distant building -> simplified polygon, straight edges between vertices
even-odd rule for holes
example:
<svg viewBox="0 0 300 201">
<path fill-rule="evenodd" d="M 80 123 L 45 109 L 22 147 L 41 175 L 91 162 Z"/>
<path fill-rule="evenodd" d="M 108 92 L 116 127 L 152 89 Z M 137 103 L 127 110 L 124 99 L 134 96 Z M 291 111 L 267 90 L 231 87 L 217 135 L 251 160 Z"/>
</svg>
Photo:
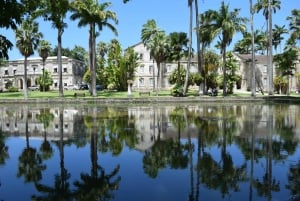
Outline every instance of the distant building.
<svg viewBox="0 0 300 201">
<path fill-rule="evenodd" d="M 35 58 L 28 58 L 27 71 L 27 86 L 29 87 L 37 84 L 37 78 L 43 74 L 43 68 L 50 73 L 54 82 L 50 89 L 54 90 L 58 88 L 59 78 L 57 58 L 56 56 L 52 57 L 48 57 L 45 63 L 45 68 L 43 65 L 42 58 L 39 57 Z M 10 81 L 12 82 L 14 86 L 20 89 L 23 89 L 24 71 L 24 59 L 8 61 L 6 65 L 0 67 L 0 90 L 5 90 L 5 84 Z M 86 68 L 83 62 L 63 56 L 62 57 L 62 74 L 63 86 L 66 87 L 70 85 L 74 85 L 81 84 L 83 80 L 83 76 L 86 70 Z"/>
</svg>

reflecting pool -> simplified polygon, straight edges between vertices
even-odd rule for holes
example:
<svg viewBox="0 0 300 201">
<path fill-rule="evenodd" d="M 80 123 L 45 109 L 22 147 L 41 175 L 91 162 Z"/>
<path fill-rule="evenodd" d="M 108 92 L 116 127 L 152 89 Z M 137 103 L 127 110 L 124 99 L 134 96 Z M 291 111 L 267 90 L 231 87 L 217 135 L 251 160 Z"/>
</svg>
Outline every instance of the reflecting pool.
<svg viewBox="0 0 300 201">
<path fill-rule="evenodd" d="M 243 201 L 287 201 L 300 195 L 300 105 L 272 104 L 268 105 L 250 104 L 199 104 L 184 105 L 134 105 L 130 106 L 88 105 L 8 105 L 0 105 L 0 200 L 9 201 L 45 200 L 54 201 L 84 200 L 89 201 L 187 201 L 218 201 L 222 200 Z"/>
</svg>

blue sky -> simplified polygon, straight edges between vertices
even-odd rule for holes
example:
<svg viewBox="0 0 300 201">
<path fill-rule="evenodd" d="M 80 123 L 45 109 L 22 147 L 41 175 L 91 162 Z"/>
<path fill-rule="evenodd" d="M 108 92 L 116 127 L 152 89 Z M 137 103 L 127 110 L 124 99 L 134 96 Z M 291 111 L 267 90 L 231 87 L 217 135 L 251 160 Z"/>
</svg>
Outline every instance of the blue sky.
<svg viewBox="0 0 300 201">
<path fill-rule="evenodd" d="M 118 17 L 119 23 L 115 26 L 118 30 L 118 36 L 116 36 L 109 30 L 105 28 L 97 39 L 97 42 L 102 41 L 107 42 L 115 38 L 119 40 L 124 49 L 137 43 L 140 42 L 140 38 L 142 26 L 148 19 L 154 19 L 159 27 L 167 33 L 182 31 L 188 33 L 189 27 L 189 10 L 187 4 L 187 0 L 132 0 L 126 4 L 122 4 L 122 0 L 111 0 L 112 4 L 110 10 L 116 12 Z M 72 49 L 76 45 L 82 46 L 88 50 L 88 27 L 80 28 L 77 27 L 77 21 L 70 21 L 67 16 L 66 21 L 68 25 L 63 35 L 63 47 Z M 288 28 L 288 23 L 285 18 L 290 14 L 292 9 L 300 9 L 299 0 L 281 0 L 281 10 L 278 10 L 273 16 L 273 24 L 284 25 Z M 51 22 L 39 21 L 40 29 L 44 36 L 44 39 L 50 41 L 53 47 L 55 47 L 57 43 L 57 30 L 52 28 Z M 224 0 L 225 4 L 229 4 L 230 11 L 237 7 L 241 9 L 240 14 L 244 17 L 249 17 L 249 0 Z M 219 10 L 222 0 L 198 0 L 199 3 L 200 13 L 209 9 Z M 261 29 L 265 24 L 265 20 L 261 13 L 259 13 L 254 16 L 255 23 L 254 21 L 255 28 Z M 14 43 L 15 43 L 14 33 L 10 30 L 0 29 L 0 33 L 6 36 Z M 10 60 L 23 58 L 15 47 L 13 50 L 9 52 Z M 242 37 L 240 35 L 236 35 L 233 40 L 233 43 Z M 194 35 L 193 44 L 195 44 L 196 39 Z M 252 1 L 256 4 L 256 0 Z"/>
</svg>

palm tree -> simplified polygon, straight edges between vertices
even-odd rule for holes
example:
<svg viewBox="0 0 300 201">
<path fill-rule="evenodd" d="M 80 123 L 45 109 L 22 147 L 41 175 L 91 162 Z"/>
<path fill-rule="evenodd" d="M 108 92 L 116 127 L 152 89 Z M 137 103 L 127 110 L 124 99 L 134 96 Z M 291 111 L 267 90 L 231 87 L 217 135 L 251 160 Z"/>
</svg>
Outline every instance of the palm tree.
<svg viewBox="0 0 300 201">
<path fill-rule="evenodd" d="M 52 26 L 57 29 L 57 60 L 58 64 L 59 84 L 59 96 L 62 97 L 64 96 L 63 91 L 62 70 L 62 37 L 64 30 L 67 26 L 67 25 L 64 21 L 64 20 L 69 9 L 69 0 L 62 0 L 58 1 L 48 0 L 42 0 L 41 3 L 41 9 L 37 10 L 34 15 L 39 16 L 43 16 L 44 20 L 52 22 Z"/>
<path fill-rule="evenodd" d="M 78 27 L 89 25 L 89 61 L 91 77 L 91 92 L 93 96 L 97 96 L 96 87 L 96 36 L 100 33 L 96 33 L 95 30 L 96 26 L 98 26 L 99 31 L 103 31 L 103 27 L 107 27 L 117 35 L 117 31 L 115 27 L 109 22 L 112 21 L 118 24 L 116 13 L 111 11 L 107 10 L 112 4 L 109 2 L 105 2 L 99 5 L 97 1 L 91 0 L 75 0 L 72 4 L 73 13 L 70 18 L 73 20 L 79 19 Z"/>
<path fill-rule="evenodd" d="M 38 49 L 39 55 L 42 59 L 43 63 L 43 88 L 42 88 L 45 93 L 45 62 L 49 54 L 51 48 L 51 44 L 47 41 L 43 40 L 40 43 L 40 48 Z"/>
<path fill-rule="evenodd" d="M 254 9 L 258 12 L 262 10 L 263 10 L 263 15 L 264 15 L 266 20 L 268 23 L 267 27 L 268 39 L 268 63 L 269 69 L 268 67 L 269 83 L 269 95 L 273 95 L 273 71 L 272 52 L 272 41 L 273 37 L 272 30 L 272 10 L 275 14 L 276 13 L 276 9 L 280 9 L 281 0 L 258 0 L 258 2 L 254 5 Z"/>
<path fill-rule="evenodd" d="M 233 35 L 237 32 L 244 32 L 246 28 L 245 24 L 246 20 L 247 19 L 239 17 L 239 13 L 240 9 L 234 9 L 233 11 L 229 11 L 229 5 L 225 5 L 223 0 L 222 2 L 219 11 L 208 11 L 211 13 L 213 21 L 212 21 L 210 25 L 212 28 L 212 35 L 215 39 L 218 35 L 220 39 L 220 41 L 222 58 L 223 62 L 223 96 L 226 96 L 226 48 L 232 41 Z"/>
<path fill-rule="evenodd" d="M 296 41 L 300 41 L 300 9 L 295 9 L 291 11 L 291 16 L 288 16 L 287 19 L 288 20 L 290 21 L 289 26 L 290 32 L 291 30 L 290 41 L 294 44 L 296 44 Z"/>
<path fill-rule="evenodd" d="M 180 72 L 180 62 L 181 58 L 187 56 L 188 51 L 187 50 L 187 45 L 188 41 L 187 34 L 183 32 L 173 32 L 169 34 L 171 50 L 170 57 L 169 59 L 172 61 L 177 61 L 178 65 L 177 69 L 178 73 L 177 84 L 179 84 L 179 82 L 180 76 L 179 78 Z"/>
<path fill-rule="evenodd" d="M 27 81 L 27 58 L 32 55 L 34 54 L 34 49 L 35 51 L 38 47 L 39 42 L 42 37 L 42 33 L 38 31 L 38 23 L 37 23 L 30 19 L 25 19 L 22 23 L 20 27 L 15 32 L 16 41 L 16 45 L 22 55 L 25 57 L 24 62 L 24 78 L 23 82 L 24 98 L 26 99 L 28 98 Z"/>
<path fill-rule="evenodd" d="M 200 39 L 201 53 L 201 59 L 202 71 L 202 75 L 204 80 L 203 85 L 203 94 L 207 94 L 207 70 L 208 70 L 205 59 L 206 55 L 206 49 L 212 42 L 213 41 L 212 28 L 210 25 L 210 24 L 213 20 L 212 18 L 213 16 L 211 11 L 206 11 L 198 16 L 200 23 L 199 32 L 197 33 L 201 35 Z"/>
<path fill-rule="evenodd" d="M 288 31 L 285 27 L 285 25 L 282 26 L 276 25 L 275 26 L 273 29 L 273 43 L 272 41 L 274 48 L 276 52 L 277 50 L 278 45 L 280 45 L 282 40 L 285 39 L 281 36 L 284 34 L 288 33 Z"/>
<path fill-rule="evenodd" d="M 157 86 L 156 84 L 157 89 L 156 92 L 158 96 L 158 88 L 161 87 L 161 78 L 160 80 L 161 74 L 161 66 L 160 68 L 161 63 L 165 61 L 167 57 L 169 42 L 166 36 L 164 31 L 157 27 L 156 22 L 156 21 L 152 19 L 153 20 L 149 20 L 143 25 L 141 33 L 141 37 L 142 41 L 148 50 L 150 50 L 150 56 L 156 61 L 157 67 Z"/>
</svg>

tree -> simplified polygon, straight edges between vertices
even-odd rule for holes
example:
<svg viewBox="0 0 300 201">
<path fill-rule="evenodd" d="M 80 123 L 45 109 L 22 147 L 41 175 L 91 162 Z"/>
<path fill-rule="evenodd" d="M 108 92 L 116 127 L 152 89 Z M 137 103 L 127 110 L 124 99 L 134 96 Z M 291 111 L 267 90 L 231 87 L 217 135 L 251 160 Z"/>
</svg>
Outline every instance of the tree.
<svg viewBox="0 0 300 201">
<path fill-rule="evenodd" d="M 187 47 L 188 40 L 187 35 L 186 33 L 182 32 L 171 32 L 168 37 L 170 38 L 170 45 L 171 49 L 170 54 L 168 59 L 172 61 L 176 61 L 178 64 L 177 68 L 178 74 L 179 76 L 180 68 L 180 60 L 184 57 L 186 57 L 188 52 Z M 178 76 L 178 80 L 177 84 L 179 84 L 179 78 Z"/>
<path fill-rule="evenodd" d="M 96 87 L 96 36 L 100 34 L 95 32 L 96 25 L 98 27 L 99 31 L 103 31 L 103 27 L 107 27 L 111 30 L 117 35 L 117 29 L 109 22 L 112 21 L 118 24 L 116 13 L 108 10 L 107 9 L 111 6 L 111 2 L 105 2 L 99 5 L 97 1 L 91 0 L 75 0 L 72 4 L 73 13 L 70 18 L 73 20 L 79 19 L 78 27 L 89 25 L 89 64 L 91 76 L 91 92 L 93 96 L 97 96 Z"/>
<path fill-rule="evenodd" d="M 280 54 L 275 55 L 274 57 L 274 61 L 277 65 L 278 70 L 280 73 L 282 77 L 287 77 L 287 81 L 289 82 L 289 76 L 291 76 L 293 75 L 293 71 L 295 68 L 295 63 L 298 57 L 297 52 L 295 49 L 289 49 L 284 52 Z M 289 95 L 289 91 L 287 91 L 288 93 Z M 288 83 L 287 83 L 288 85 L 290 84 Z"/>
<path fill-rule="evenodd" d="M 1 12 L 0 19 L 0 28 L 4 28 L 8 29 L 10 28 L 14 30 L 17 29 L 17 25 L 21 23 L 22 19 L 22 15 L 24 14 L 24 7 L 22 3 L 16 0 L 11 0 L 9 1 L 0 1 L 1 6 L 0 9 L 0 14 Z M 11 41 L 8 40 L 5 36 L 0 34 L 0 60 L 4 59 L 9 60 L 8 51 L 12 49 L 13 45 Z"/>
<path fill-rule="evenodd" d="M 205 92 L 210 88 L 212 89 L 217 88 L 217 77 L 218 73 L 217 71 L 221 62 L 220 63 L 220 58 L 218 54 L 210 50 L 209 50 L 205 52 L 203 60 L 203 68 L 204 86 L 206 87 Z"/>
<path fill-rule="evenodd" d="M 207 70 L 205 66 L 205 56 L 207 47 L 209 47 L 209 46 L 213 40 L 212 29 L 212 28 L 210 25 L 213 19 L 212 18 L 212 13 L 211 11 L 207 11 L 198 16 L 200 25 L 198 34 L 202 36 L 201 37 L 199 36 L 201 52 L 201 61 L 200 63 L 202 71 L 201 74 L 203 78 L 203 94 L 207 94 L 207 79 L 207 74 L 205 71 Z"/>
<path fill-rule="evenodd" d="M 50 21 L 52 22 L 52 26 L 57 29 L 57 59 L 58 63 L 59 85 L 59 96 L 62 97 L 64 96 L 63 92 L 62 73 L 62 51 L 61 53 L 62 47 L 62 37 L 64 30 L 67 26 L 67 25 L 64 21 L 64 20 L 69 9 L 69 1 L 67 0 L 54 1 L 52 0 L 42 0 L 40 3 L 40 9 L 35 12 L 33 16 L 41 16 L 43 17 L 45 21 Z"/>
<path fill-rule="evenodd" d="M 239 17 L 239 13 L 240 9 L 234 9 L 233 11 L 229 11 L 229 5 L 225 5 L 224 1 L 222 1 L 221 6 L 219 10 L 219 12 L 215 11 L 209 11 L 212 15 L 212 20 L 213 20 L 210 25 L 212 28 L 212 32 L 213 38 L 219 36 L 220 40 L 222 58 L 223 62 L 223 96 L 227 96 L 226 87 L 227 83 L 226 82 L 226 49 L 228 45 L 232 42 L 233 35 L 237 32 L 244 32 L 246 28 L 245 24 L 246 20 L 247 19 Z"/>
<path fill-rule="evenodd" d="M 263 10 L 263 14 L 265 17 L 267 24 L 268 45 L 268 49 L 267 53 L 268 57 L 268 65 L 269 85 L 269 95 L 273 95 L 273 87 L 274 89 L 273 82 L 273 75 L 272 50 L 272 42 L 273 38 L 272 27 L 272 10 L 275 14 L 276 13 L 276 9 L 280 9 L 281 0 L 260 0 L 254 5 L 254 9 L 255 9 L 257 13 Z"/>
<path fill-rule="evenodd" d="M 43 74 L 42 78 L 43 82 L 42 81 L 43 86 L 42 90 L 45 91 L 45 79 L 44 81 L 45 77 L 45 62 L 49 54 L 49 53 L 51 46 L 49 42 L 44 40 L 43 39 L 40 43 L 40 48 L 38 49 L 39 55 L 42 59 L 43 63 Z"/>
<path fill-rule="evenodd" d="M 38 47 L 39 42 L 41 37 L 42 37 L 42 33 L 38 31 L 38 23 L 35 22 L 30 19 L 27 19 L 22 22 L 20 28 L 15 31 L 16 42 L 16 46 L 17 46 L 21 54 L 25 57 L 24 62 L 24 78 L 23 82 L 24 98 L 26 99 L 28 98 L 27 81 L 27 58 L 32 55 L 34 54 L 34 49 L 35 51 Z"/>
<path fill-rule="evenodd" d="M 300 41 L 300 9 L 295 9 L 291 11 L 291 16 L 288 16 L 286 19 L 290 21 L 289 26 L 290 31 L 291 31 L 290 37 L 289 41 L 296 45 L 297 41 Z"/>
<path fill-rule="evenodd" d="M 138 56 L 136 52 L 134 52 L 133 48 L 130 48 L 123 52 L 120 43 L 116 40 L 112 40 L 110 44 L 108 46 L 108 51 L 107 62 L 108 66 L 106 67 L 105 72 L 106 72 L 109 85 L 114 86 L 114 88 L 121 91 L 125 91 L 127 88 L 127 80 L 133 80 L 134 78 L 134 73 L 138 65 L 137 60 L 138 62 Z"/>
<path fill-rule="evenodd" d="M 281 44 L 281 42 L 284 38 L 283 39 L 282 35 L 288 33 L 288 31 L 285 27 L 285 25 L 282 26 L 276 25 L 275 26 L 273 29 L 273 43 L 272 41 L 275 51 L 277 51 L 277 47 Z"/>
<path fill-rule="evenodd" d="M 51 90 L 50 89 L 50 87 L 53 83 L 53 80 L 50 72 L 46 70 L 43 70 L 43 73 L 41 77 L 40 75 L 37 79 L 37 83 L 40 87 L 40 90 L 47 91 Z"/>
<path fill-rule="evenodd" d="M 150 56 L 156 61 L 157 67 L 157 86 L 156 84 L 157 89 L 156 90 L 158 94 L 158 88 L 162 87 L 161 86 L 161 78 L 160 80 L 161 72 L 161 66 L 160 68 L 161 63 L 165 61 L 167 57 L 168 51 L 169 42 L 166 36 L 164 31 L 157 27 L 156 22 L 156 21 L 152 19 L 153 20 L 149 20 L 143 25 L 141 33 L 141 37 L 142 41 L 148 50 L 150 50 Z"/>
</svg>

